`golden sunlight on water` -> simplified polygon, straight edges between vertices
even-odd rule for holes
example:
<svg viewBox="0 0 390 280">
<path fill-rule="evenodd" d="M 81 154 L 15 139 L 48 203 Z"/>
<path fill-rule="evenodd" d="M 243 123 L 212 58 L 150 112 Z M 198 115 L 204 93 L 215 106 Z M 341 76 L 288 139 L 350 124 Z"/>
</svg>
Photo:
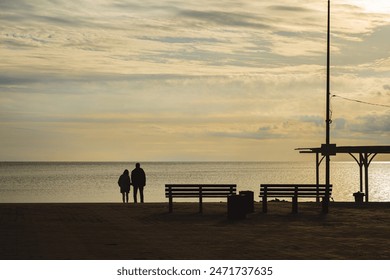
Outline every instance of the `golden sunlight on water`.
<svg viewBox="0 0 390 280">
<path fill-rule="evenodd" d="M 117 183 L 119 175 L 126 169 L 132 170 L 134 163 L 91 163 L 0 163 L 0 202 L 120 202 L 120 195 Z M 311 162 L 147 162 L 142 164 L 147 176 L 147 185 L 145 189 L 146 202 L 167 202 L 163 192 L 165 184 L 174 183 L 187 184 L 185 183 L 236 184 L 238 191 L 249 190 L 254 192 L 255 200 L 259 201 L 259 184 L 294 183 L 315 183 L 315 164 Z M 359 168 L 355 162 L 331 162 L 331 181 L 334 186 L 332 196 L 335 201 L 354 201 L 353 193 L 359 191 Z M 369 171 L 369 189 L 370 201 L 390 201 L 390 162 L 372 162 Z M 322 165 L 320 171 L 320 183 L 324 181 L 324 166 Z"/>
</svg>

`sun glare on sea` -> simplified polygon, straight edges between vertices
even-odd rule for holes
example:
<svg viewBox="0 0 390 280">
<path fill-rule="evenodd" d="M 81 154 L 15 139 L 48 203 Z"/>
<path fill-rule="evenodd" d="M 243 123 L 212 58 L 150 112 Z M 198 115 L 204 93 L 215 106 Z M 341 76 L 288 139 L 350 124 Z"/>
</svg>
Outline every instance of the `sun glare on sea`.
<svg viewBox="0 0 390 280">
<path fill-rule="evenodd" d="M 349 0 L 346 2 L 350 2 L 350 4 L 356 5 L 363 8 L 364 9 L 368 12 L 381 13 L 390 13 L 390 1 L 388 0 Z"/>
</svg>

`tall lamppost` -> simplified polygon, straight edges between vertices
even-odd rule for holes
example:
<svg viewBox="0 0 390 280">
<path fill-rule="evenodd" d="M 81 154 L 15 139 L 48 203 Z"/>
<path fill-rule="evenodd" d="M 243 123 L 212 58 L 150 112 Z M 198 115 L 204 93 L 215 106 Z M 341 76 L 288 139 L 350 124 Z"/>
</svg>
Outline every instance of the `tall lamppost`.
<svg viewBox="0 0 390 280">
<path fill-rule="evenodd" d="M 328 0 L 328 6 L 327 29 L 327 65 L 326 88 L 326 140 L 325 149 L 326 165 L 325 176 L 326 192 L 323 210 L 324 213 L 328 213 L 329 203 L 329 196 L 330 174 L 330 126 L 331 122 L 330 115 L 330 0 Z"/>
</svg>

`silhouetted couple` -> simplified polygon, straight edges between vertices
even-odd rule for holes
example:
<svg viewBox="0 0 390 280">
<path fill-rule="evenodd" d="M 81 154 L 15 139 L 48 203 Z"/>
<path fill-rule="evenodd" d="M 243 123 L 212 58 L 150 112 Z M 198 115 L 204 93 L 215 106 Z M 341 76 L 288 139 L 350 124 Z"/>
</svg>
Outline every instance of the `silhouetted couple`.
<svg viewBox="0 0 390 280">
<path fill-rule="evenodd" d="M 118 184 L 120 188 L 120 192 L 122 193 L 122 197 L 123 203 L 128 203 L 128 198 L 130 190 L 130 186 L 133 185 L 133 193 L 134 203 L 137 203 L 137 194 L 139 190 L 141 203 L 144 203 L 144 193 L 143 195 L 144 188 L 146 184 L 146 176 L 144 170 L 140 167 L 140 163 L 136 163 L 136 167 L 131 173 L 131 180 L 129 175 L 129 171 L 126 169 L 120 177 L 118 181 Z"/>
</svg>

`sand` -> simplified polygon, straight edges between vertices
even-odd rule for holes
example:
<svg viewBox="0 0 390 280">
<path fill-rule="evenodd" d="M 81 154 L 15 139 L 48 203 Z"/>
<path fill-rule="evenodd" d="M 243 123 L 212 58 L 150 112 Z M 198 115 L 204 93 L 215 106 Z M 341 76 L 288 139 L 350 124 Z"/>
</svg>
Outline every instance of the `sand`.
<svg viewBox="0 0 390 280">
<path fill-rule="evenodd" d="M 65 260 L 75 260 L 90 259 L 94 260 L 147 259 L 291 259 L 305 260 L 312 259 L 390 259 L 390 203 L 370 203 L 359 207 L 352 203 L 331 203 L 329 215 L 321 215 L 321 206 L 315 203 L 299 203 L 299 214 L 291 214 L 291 202 L 270 202 L 268 214 L 261 213 L 261 205 L 256 203 L 256 213 L 249 214 L 245 220 L 231 221 L 227 219 L 227 203 L 204 203 L 204 214 L 198 214 L 198 203 L 174 203 L 174 213 L 168 213 L 168 203 L 122 204 L 87 204 L 0 204 L 0 258 L 10 260 L 24 259 Z"/>
</svg>

